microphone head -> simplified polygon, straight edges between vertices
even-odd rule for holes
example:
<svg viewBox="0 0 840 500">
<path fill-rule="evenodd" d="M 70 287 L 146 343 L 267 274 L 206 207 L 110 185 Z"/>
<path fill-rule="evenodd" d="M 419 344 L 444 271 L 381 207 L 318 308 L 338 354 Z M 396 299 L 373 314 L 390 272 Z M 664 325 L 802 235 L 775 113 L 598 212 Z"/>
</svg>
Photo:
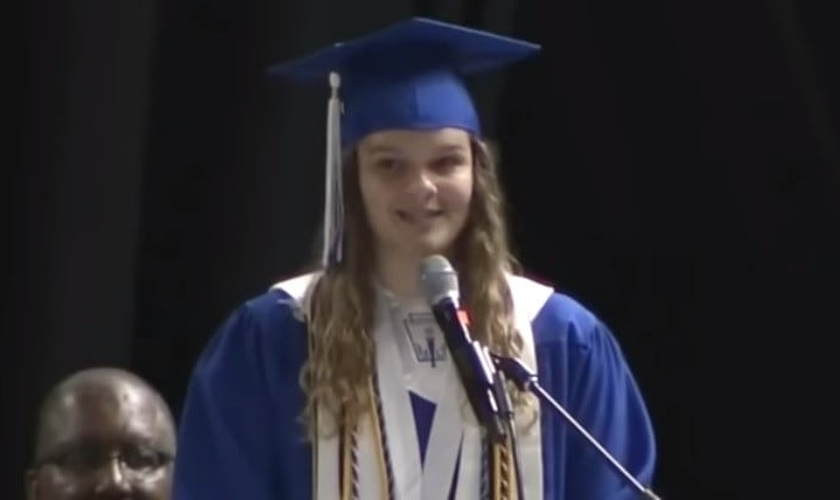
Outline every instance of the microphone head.
<svg viewBox="0 0 840 500">
<path fill-rule="evenodd" d="M 432 306 L 445 297 L 449 297 L 454 299 L 457 306 L 459 298 L 459 289 L 458 276 L 451 264 L 446 258 L 440 255 L 434 255 L 423 259 L 420 265 L 419 272 L 419 284 L 423 294 L 426 299 Z"/>
</svg>

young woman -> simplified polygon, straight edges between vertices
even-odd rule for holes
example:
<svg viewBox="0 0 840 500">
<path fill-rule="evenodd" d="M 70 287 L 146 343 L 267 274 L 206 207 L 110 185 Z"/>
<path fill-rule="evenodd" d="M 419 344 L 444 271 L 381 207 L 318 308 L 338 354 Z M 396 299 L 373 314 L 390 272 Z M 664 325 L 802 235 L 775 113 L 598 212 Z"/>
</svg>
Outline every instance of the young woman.
<svg viewBox="0 0 840 500">
<path fill-rule="evenodd" d="M 521 493 L 524 499 L 615 500 L 640 497 L 565 421 L 531 395 L 508 388 L 517 420 L 516 443 L 488 444 L 486 433 L 473 412 L 444 339 L 417 284 L 420 263 L 430 255 L 444 255 L 457 271 L 462 305 L 469 315 L 471 336 L 497 354 L 518 359 L 538 373 L 541 384 L 644 485 L 651 485 L 655 462 L 655 440 L 644 401 L 614 337 L 602 322 L 575 300 L 520 275 L 509 249 L 496 163 L 481 135 L 480 123 L 460 75 L 510 63 L 536 52 L 535 45 L 433 21 L 414 19 L 278 68 L 280 75 L 301 80 L 329 80 L 333 88 L 328 124 L 328 184 L 323 261 L 319 270 L 286 280 L 241 305 L 218 330 L 195 365 L 181 421 L 174 485 L 174 500 L 365 499 L 427 500 L 516 498 Z"/>
</svg>

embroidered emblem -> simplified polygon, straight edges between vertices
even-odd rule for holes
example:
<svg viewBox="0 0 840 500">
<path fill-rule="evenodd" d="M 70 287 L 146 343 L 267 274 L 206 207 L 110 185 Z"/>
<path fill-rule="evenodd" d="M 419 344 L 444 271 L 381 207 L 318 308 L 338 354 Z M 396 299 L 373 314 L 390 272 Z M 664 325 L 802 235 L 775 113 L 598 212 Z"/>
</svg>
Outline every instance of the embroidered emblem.
<svg viewBox="0 0 840 500">
<path fill-rule="evenodd" d="M 439 339 L 438 331 L 438 327 L 432 314 L 428 313 L 409 313 L 403 321 L 408 337 L 411 343 L 416 360 L 421 363 L 430 363 L 433 368 L 438 363 L 446 360 L 448 355 L 445 343 Z"/>
</svg>

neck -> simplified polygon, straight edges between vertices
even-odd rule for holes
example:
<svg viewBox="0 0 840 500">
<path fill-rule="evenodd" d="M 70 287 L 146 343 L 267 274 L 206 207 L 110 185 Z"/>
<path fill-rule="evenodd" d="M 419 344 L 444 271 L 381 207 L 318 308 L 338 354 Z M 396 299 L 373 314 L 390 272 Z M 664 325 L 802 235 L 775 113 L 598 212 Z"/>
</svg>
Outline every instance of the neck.
<svg viewBox="0 0 840 500">
<path fill-rule="evenodd" d="M 418 285 L 418 275 L 420 258 L 401 255 L 395 255 L 391 253 L 381 252 L 378 256 L 376 267 L 376 278 L 385 288 L 399 299 L 404 300 L 418 298 L 420 291 Z"/>
</svg>

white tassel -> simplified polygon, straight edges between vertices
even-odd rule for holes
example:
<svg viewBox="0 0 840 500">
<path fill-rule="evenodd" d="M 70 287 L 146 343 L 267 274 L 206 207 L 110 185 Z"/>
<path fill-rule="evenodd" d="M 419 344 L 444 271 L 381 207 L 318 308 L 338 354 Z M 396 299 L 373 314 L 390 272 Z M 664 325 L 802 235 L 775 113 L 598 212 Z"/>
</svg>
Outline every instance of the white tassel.
<svg viewBox="0 0 840 500">
<path fill-rule="evenodd" d="M 324 236 L 322 255 L 322 264 L 326 269 L 342 261 L 343 254 L 344 210 L 342 180 L 342 157 L 340 132 L 341 104 L 338 93 L 340 86 L 340 76 L 334 72 L 329 77 L 331 93 L 328 105 L 327 126 L 325 191 Z"/>
</svg>

